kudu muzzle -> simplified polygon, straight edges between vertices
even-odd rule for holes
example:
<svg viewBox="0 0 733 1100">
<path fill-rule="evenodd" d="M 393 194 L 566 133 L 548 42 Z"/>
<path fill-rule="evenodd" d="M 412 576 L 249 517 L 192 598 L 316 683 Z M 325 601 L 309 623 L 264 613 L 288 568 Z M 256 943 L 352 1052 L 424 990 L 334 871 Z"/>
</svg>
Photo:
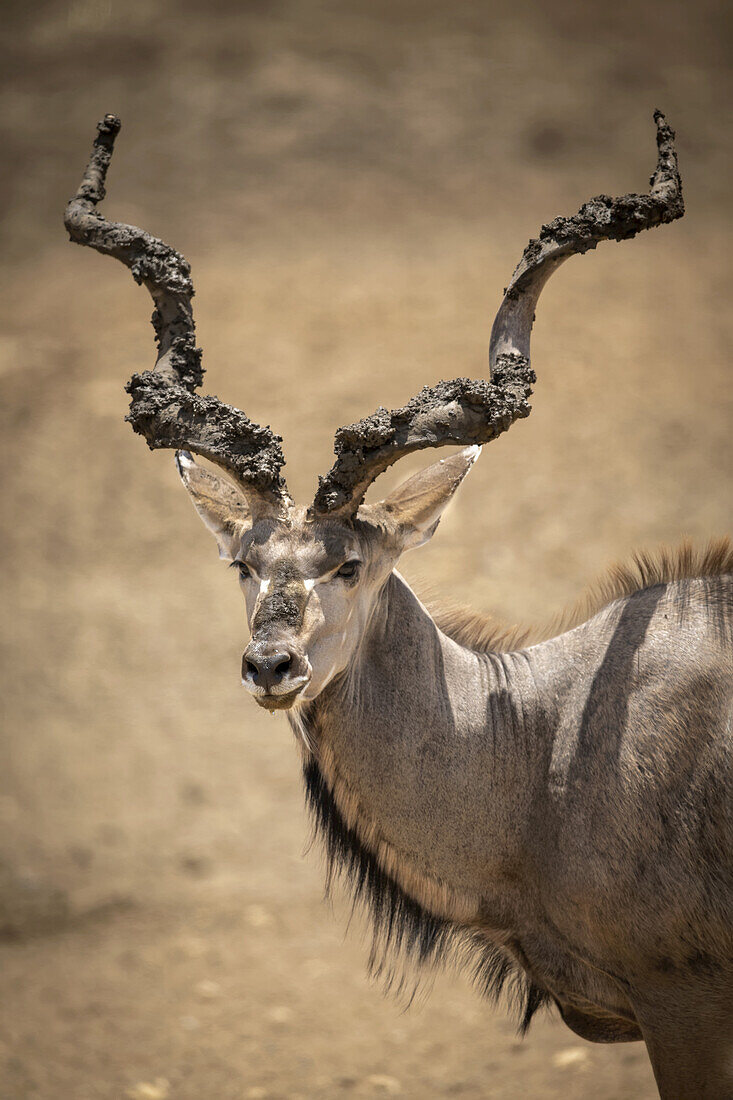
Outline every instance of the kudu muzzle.
<svg viewBox="0 0 733 1100">
<path fill-rule="evenodd" d="M 298 633 L 301 629 L 308 599 L 308 592 L 301 576 L 288 562 L 283 562 L 273 573 L 266 592 L 258 601 L 251 624 L 252 638 L 243 655 L 242 668 L 242 683 L 261 705 L 273 709 L 289 706 L 310 681 L 312 673 L 310 664 L 298 641 Z"/>
<path fill-rule="evenodd" d="M 257 640 L 253 638 L 245 650 L 242 659 L 242 683 L 261 705 L 269 709 L 278 709 L 289 706 L 311 680 L 311 668 L 307 658 L 296 646 L 269 640 Z"/>
</svg>

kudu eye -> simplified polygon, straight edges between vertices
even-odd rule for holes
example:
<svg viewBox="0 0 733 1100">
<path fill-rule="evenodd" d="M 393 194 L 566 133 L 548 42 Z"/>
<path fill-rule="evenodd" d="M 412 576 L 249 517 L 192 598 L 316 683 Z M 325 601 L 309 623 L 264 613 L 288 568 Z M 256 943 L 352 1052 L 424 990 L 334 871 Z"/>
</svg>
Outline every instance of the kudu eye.
<svg viewBox="0 0 733 1100">
<path fill-rule="evenodd" d="M 243 561 L 236 561 L 232 563 L 232 567 L 237 569 L 240 579 L 244 580 L 250 578 L 252 575 L 248 566 Z"/>
<path fill-rule="evenodd" d="M 343 578 L 354 578 L 357 574 L 361 564 L 357 559 L 353 559 L 344 563 L 337 572 L 336 576 Z"/>
</svg>

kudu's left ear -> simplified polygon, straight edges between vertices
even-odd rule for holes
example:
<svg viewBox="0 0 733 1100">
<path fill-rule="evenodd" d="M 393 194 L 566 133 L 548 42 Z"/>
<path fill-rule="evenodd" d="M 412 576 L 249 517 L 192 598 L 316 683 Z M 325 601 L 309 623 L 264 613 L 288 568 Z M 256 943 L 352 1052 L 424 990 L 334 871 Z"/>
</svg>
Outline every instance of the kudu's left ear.
<svg viewBox="0 0 733 1100">
<path fill-rule="evenodd" d="M 390 494 L 376 507 L 384 510 L 397 525 L 403 542 L 403 549 L 415 548 L 428 541 L 438 526 L 442 513 L 460 484 L 479 456 L 482 447 L 474 445 L 466 448 L 429 466 L 411 477 Z"/>
<path fill-rule="evenodd" d="M 242 534 L 252 526 L 252 516 L 246 497 L 230 481 L 213 473 L 196 463 L 189 452 L 181 450 L 176 452 L 176 464 L 180 477 L 205 525 L 215 536 L 221 558 L 232 560 L 237 552 Z"/>
</svg>

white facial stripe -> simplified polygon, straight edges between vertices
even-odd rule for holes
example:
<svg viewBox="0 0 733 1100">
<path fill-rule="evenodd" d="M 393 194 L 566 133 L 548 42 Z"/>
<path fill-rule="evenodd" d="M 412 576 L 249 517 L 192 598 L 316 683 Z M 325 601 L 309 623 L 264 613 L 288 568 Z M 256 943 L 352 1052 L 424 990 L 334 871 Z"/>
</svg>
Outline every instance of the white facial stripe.
<svg viewBox="0 0 733 1100">
<path fill-rule="evenodd" d="M 311 592 L 316 585 L 328 582 L 334 578 L 342 566 L 337 567 L 319 576 L 311 578 L 304 578 L 303 582 L 307 592 Z M 361 558 L 355 556 L 346 559 L 342 564 L 348 564 L 351 562 L 361 563 Z"/>
<path fill-rule="evenodd" d="M 261 602 L 267 593 L 271 582 L 269 578 L 260 581 L 259 589 L 253 610 L 252 611 L 252 617 L 253 619 L 259 609 Z"/>
</svg>

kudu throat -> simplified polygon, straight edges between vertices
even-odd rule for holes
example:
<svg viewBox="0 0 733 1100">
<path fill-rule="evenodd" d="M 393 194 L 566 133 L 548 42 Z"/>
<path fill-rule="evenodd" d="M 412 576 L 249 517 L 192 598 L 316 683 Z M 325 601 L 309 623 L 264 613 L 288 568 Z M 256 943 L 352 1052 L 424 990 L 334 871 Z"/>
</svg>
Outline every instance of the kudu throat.
<svg viewBox="0 0 733 1100">
<path fill-rule="evenodd" d="M 304 760 L 305 794 L 327 858 L 327 887 L 335 876 L 344 881 L 355 903 L 366 906 L 374 930 L 369 969 L 393 983 L 395 954 L 419 964 L 457 958 L 469 963 L 484 993 L 496 998 L 509 980 L 518 1000 L 525 1028 L 546 996 L 517 965 L 514 912 L 518 904 L 524 825 L 514 790 L 530 791 L 529 677 L 509 656 L 474 653 L 444 636 L 403 580 L 393 573 L 354 666 L 305 711 L 289 717 L 313 747 Z"/>
<path fill-rule="evenodd" d="M 444 636 L 404 581 L 394 573 L 385 587 L 381 604 L 353 666 L 293 722 L 304 721 L 314 754 L 306 760 L 306 779 L 318 788 L 318 800 L 329 796 L 342 822 L 389 877 L 417 903 L 437 917 L 471 925 L 492 920 L 502 925 L 504 904 L 493 897 L 496 887 L 520 857 L 522 825 L 516 818 L 507 789 L 528 785 L 531 754 L 523 752 L 528 732 L 524 727 L 530 710 L 529 679 L 509 656 L 472 652 Z M 487 892 L 476 886 L 486 882 Z"/>
</svg>

